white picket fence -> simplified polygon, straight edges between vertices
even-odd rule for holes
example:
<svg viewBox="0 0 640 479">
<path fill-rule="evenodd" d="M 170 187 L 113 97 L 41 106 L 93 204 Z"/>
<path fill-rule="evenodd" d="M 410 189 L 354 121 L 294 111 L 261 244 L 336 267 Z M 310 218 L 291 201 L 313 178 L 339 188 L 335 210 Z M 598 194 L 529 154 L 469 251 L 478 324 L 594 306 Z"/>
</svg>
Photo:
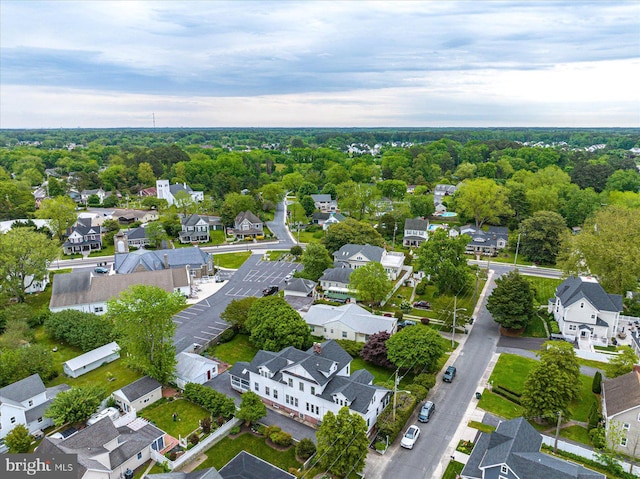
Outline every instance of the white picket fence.
<svg viewBox="0 0 640 479">
<path fill-rule="evenodd" d="M 198 455 L 226 436 L 231 429 L 242 422 L 241 420 L 234 417 L 186 452 L 174 461 L 173 462 L 157 451 L 151 450 L 151 457 L 159 464 L 166 464 L 170 470 L 174 470 L 186 464 L 192 460 Z"/>
<path fill-rule="evenodd" d="M 616 355 L 616 353 L 610 353 L 610 354 L 580 349 L 575 349 L 576 356 L 583 359 L 592 360 L 600 362 L 608 363 L 612 357 Z"/>
<path fill-rule="evenodd" d="M 584 447 L 561 440 L 558 440 L 557 447 L 558 449 L 590 460 L 597 461 L 596 453 L 592 450 L 588 449 Z M 555 440 L 553 437 L 542 435 L 542 443 L 548 446 L 554 447 Z M 631 464 L 625 461 L 617 460 L 622 466 L 624 471 L 629 472 L 631 467 Z M 640 467 L 634 465 L 631 470 L 632 473 L 636 475 L 640 475 Z"/>
</svg>

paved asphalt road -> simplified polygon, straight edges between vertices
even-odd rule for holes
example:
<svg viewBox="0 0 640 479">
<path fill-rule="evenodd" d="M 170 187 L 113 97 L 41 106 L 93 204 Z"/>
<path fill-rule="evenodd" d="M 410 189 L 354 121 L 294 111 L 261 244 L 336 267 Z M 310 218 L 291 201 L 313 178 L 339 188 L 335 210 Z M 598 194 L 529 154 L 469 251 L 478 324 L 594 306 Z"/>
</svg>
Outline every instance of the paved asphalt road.
<svg viewBox="0 0 640 479">
<path fill-rule="evenodd" d="M 220 315 L 232 300 L 250 296 L 262 297 L 262 289 L 272 285 L 277 285 L 282 289 L 285 277 L 293 271 L 301 268 L 300 264 L 282 261 L 272 262 L 263 262 L 261 254 L 253 254 L 229 279 L 227 283 L 216 293 L 175 315 L 173 319 L 177 326 L 174 342 L 178 351 L 182 351 L 194 343 L 200 346 L 211 341 L 227 328 L 228 324 L 224 320 L 220 319 Z"/>
</svg>

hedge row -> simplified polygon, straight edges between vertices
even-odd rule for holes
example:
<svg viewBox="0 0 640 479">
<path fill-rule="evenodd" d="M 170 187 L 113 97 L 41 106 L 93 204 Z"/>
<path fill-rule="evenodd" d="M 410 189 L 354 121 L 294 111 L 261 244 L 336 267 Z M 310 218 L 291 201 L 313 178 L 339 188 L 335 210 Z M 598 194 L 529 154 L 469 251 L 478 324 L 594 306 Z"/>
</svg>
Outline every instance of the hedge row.
<svg viewBox="0 0 640 479">
<path fill-rule="evenodd" d="M 380 437 L 388 436 L 390 445 L 395 440 L 404 427 L 407 421 L 411 415 L 417 403 L 417 398 L 413 395 L 402 392 L 398 392 L 396 396 L 396 418 L 393 422 L 393 399 L 385 408 L 378 417 L 377 421 L 378 433 Z"/>
<path fill-rule="evenodd" d="M 202 385 L 194 383 L 187 383 L 184 389 L 184 397 L 190 401 L 208 410 L 212 416 L 230 418 L 235 414 L 236 408 L 233 400 L 224 394 Z"/>
<path fill-rule="evenodd" d="M 521 405 L 521 400 L 520 395 L 517 395 L 502 387 L 498 385 L 492 388 L 492 391 L 497 394 L 503 397 L 516 404 Z"/>
<path fill-rule="evenodd" d="M 550 329 L 550 333 L 553 334 L 558 334 L 560 333 L 560 329 L 558 323 L 554 320 L 550 320 L 548 323 Z"/>
</svg>

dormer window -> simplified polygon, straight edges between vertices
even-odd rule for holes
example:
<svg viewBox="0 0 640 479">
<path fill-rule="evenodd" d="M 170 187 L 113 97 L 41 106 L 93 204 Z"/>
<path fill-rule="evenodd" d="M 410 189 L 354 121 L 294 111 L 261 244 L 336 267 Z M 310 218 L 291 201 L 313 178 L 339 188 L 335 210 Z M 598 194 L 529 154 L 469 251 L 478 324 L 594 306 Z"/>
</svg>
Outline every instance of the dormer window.
<svg viewBox="0 0 640 479">
<path fill-rule="evenodd" d="M 584 304 L 582 301 L 580 304 L 580 308 L 584 308 Z"/>
</svg>

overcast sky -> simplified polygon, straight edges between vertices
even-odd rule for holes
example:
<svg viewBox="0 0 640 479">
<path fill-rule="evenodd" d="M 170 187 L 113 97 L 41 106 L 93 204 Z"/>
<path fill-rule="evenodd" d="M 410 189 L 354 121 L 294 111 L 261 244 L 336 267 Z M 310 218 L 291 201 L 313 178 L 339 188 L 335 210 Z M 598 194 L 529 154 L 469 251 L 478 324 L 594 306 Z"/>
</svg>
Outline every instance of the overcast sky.
<svg viewBox="0 0 640 479">
<path fill-rule="evenodd" d="M 157 127 L 206 127 L 549 126 L 571 127 L 640 126 L 640 1 L 419 1 L 201 1 L 62 1 L 0 0 L 0 128 L 81 127 L 152 127 L 154 114 Z"/>
</svg>

